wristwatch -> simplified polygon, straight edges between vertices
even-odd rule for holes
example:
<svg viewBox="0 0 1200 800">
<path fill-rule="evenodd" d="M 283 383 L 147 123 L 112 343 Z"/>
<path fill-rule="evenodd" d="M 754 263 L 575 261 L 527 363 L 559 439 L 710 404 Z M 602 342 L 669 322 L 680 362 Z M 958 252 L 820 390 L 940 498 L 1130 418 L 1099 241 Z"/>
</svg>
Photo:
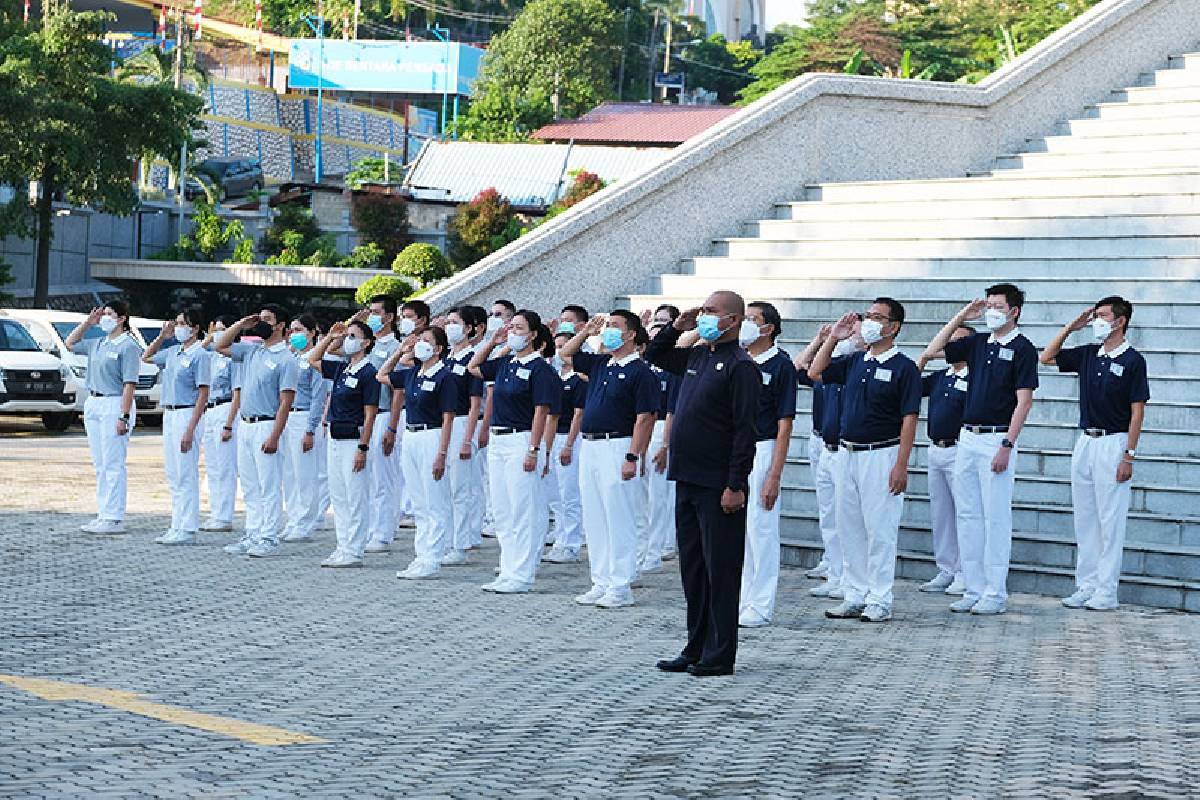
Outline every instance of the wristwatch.
<svg viewBox="0 0 1200 800">
<path fill-rule="evenodd" d="M 640 457 L 633 453 L 626 453 L 624 457 L 625 461 L 631 463 L 637 463 Z"/>
<path fill-rule="evenodd" d="M 528 454 L 532 455 L 536 455 L 539 451 L 540 447 L 531 445 L 528 450 Z"/>
<path fill-rule="evenodd" d="M 1001 442 L 1001 447 L 1003 448 L 1012 449 L 1015 445 L 1015 443 L 1005 437 Z"/>
<path fill-rule="evenodd" d="M 359 451 L 365 453 L 369 451 L 369 445 L 359 443 L 357 447 Z"/>
<path fill-rule="evenodd" d="M 1124 452 L 1125 456 L 1132 458 L 1136 457 L 1136 450 L 1132 449 L 1126 449 Z"/>
</svg>

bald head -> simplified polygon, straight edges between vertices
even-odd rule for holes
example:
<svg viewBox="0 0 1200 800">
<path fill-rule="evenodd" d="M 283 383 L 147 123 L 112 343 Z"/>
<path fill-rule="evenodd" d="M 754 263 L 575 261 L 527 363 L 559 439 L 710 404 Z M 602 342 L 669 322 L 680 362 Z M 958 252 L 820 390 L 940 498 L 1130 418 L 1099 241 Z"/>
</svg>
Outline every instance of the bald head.
<svg viewBox="0 0 1200 800">
<path fill-rule="evenodd" d="M 717 291 L 710 295 L 705 304 L 705 308 L 720 309 L 719 313 L 742 316 L 745 314 L 745 303 L 743 298 L 737 293 L 730 291 Z"/>
</svg>

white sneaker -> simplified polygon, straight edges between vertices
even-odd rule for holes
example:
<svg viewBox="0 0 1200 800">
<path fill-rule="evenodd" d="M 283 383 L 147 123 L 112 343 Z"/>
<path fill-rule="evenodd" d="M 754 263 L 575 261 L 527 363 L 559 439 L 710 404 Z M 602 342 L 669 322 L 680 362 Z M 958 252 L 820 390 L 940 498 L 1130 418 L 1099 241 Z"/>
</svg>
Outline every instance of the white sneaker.
<svg viewBox="0 0 1200 800">
<path fill-rule="evenodd" d="M 739 627 L 752 628 L 764 627 L 770 624 L 770 621 L 752 608 L 748 608 L 739 615 L 738 623 Z"/>
<path fill-rule="evenodd" d="M 581 605 L 596 605 L 607 593 L 603 587 L 593 586 L 589 591 L 574 598 L 574 602 Z"/>
<path fill-rule="evenodd" d="M 154 538 L 153 541 L 160 544 L 167 543 L 176 533 L 174 528 L 169 529 L 159 536 Z"/>
<path fill-rule="evenodd" d="M 961 577 L 956 577 L 952 583 L 944 590 L 945 594 L 950 595 L 956 595 L 960 596 L 964 594 L 966 589 L 965 582 Z"/>
<path fill-rule="evenodd" d="M 648 563 L 647 565 L 640 567 L 639 572 L 642 575 L 662 573 L 663 569 L 663 566 L 661 562 L 657 562 L 653 563 Z"/>
<path fill-rule="evenodd" d="M 195 543 L 195 532 L 187 531 L 170 531 L 165 535 L 154 540 L 159 544 L 168 545 L 187 545 Z"/>
<path fill-rule="evenodd" d="M 89 533 L 101 535 L 106 535 L 123 534 L 125 530 L 122 522 L 111 520 L 97 520 L 88 530 Z"/>
<path fill-rule="evenodd" d="M 254 543 L 247 549 L 246 553 L 249 557 L 256 558 L 263 558 L 275 556 L 280 553 L 281 547 L 278 541 L 273 539 L 266 539 Z"/>
<path fill-rule="evenodd" d="M 861 620 L 865 622 L 878 623 L 890 620 L 892 616 L 890 609 L 879 604 L 870 604 L 865 608 L 860 617 Z"/>
<path fill-rule="evenodd" d="M 462 550 L 456 550 L 452 549 L 447 551 L 445 555 L 444 554 L 439 563 L 443 566 L 455 566 L 468 564 L 469 560 L 466 552 Z"/>
<path fill-rule="evenodd" d="M 410 515 L 406 515 L 401 517 L 397 525 L 402 528 L 416 528 L 416 523 L 415 518 Z"/>
<path fill-rule="evenodd" d="M 209 532 L 229 532 L 233 530 L 232 522 L 221 521 L 210 518 L 200 525 L 199 530 Z"/>
<path fill-rule="evenodd" d="M 494 529 L 490 528 L 486 528 L 482 531 L 481 536 L 485 538 L 497 538 L 497 535 Z"/>
<path fill-rule="evenodd" d="M 289 531 L 282 536 L 280 541 L 290 543 L 302 542 L 311 540 L 313 536 L 311 532 L 307 532 Z"/>
<path fill-rule="evenodd" d="M 866 607 L 864 603 L 859 603 L 845 600 L 837 606 L 825 610 L 825 616 L 832 619 L 855 619 L 861 616 Z"/>
<path fill-rule="evenodd" d="M 1062 599 L 1062 605 L 1068 608 L 1077 609 L 1083 608 L 1088 601 L 1092 598 L 1095 590 L 1085 589 L 1079 589 L 1068 597 Z"/>
<path fill-rule="evenodd" d="M 417 580 L 429 578 L 436 575 L 439 570 L 439 564 L 435 563 L 431 564 L 417 559 L 414 559 L 405 569 L 396 573 L 396 578 Z"/>
<path fill-rule="evenodd" d="M 320 565 L 322 567 L 327 567 L 340 558 L 342 554 L 340 550 L 335 549 Z"/>
<path fill-rule="evenodd" d="M 940 572 L 935 577 L 919 587 L 919 591 L 924 592 L 939 592 L 944 593 L 947 588 L 953 583 L 954 577 L 951 573 Z"/>
<path fill-rule="evenodd" d="M 556 547 L 543 556 L 542 560 L 551 563 L 565 564 L 568 563 L 578 563 L 581 559 L 578 549 L 574 548 L 562 548 Z"/>
<path fill-rule="evenodd" d="M 998 615 L 1006 613 L 1006 605 L 1004 601 L 988 598 L 981 598 L 971 609 L 971 614 L 976 615 Z"/>
<path fill-rule="evenodd" d="M 956 601 L 949 606 L 949 611 L 957 613 L 969 613 L 980 600 L 969 598 L 964 596 L 960 600 Z"/>
<path fill-rule="evenodd" d="M 677 558 L 677 551 L 672 548 L 663 551 L 661 557 L 662 561 L 668 561 L 673 560 Z"/>
<path fill-rule="evenodd" d="M 606 609 L 614 609 L 632 606 L 636 603 L 631 589 L 622 589 L 620 590 L 609 590 L 595 602 L 595 607 Z"/>
<path fill-rule="evenodd" d="M 823 560 L 815 567 L 809 570 L 805 574 L 807 578 L 825 578 L 828 574 L 828 566 Z"/>
<path fill-rule="evenodd" d="M 367 544 L 364 549 L 364 553 L 384 553 L 390 551 L 390 544 L 388 543 L 377 541 L 372 541 Z"/>
<path fill-rule="evenodd" d="M 518 594 L 529 593 L 532 588 L 532 584 L 510 579 L 502 579 L 497 581 L 495 587 L 492 591 L 499 594 Z"/>
<path fill-rule="evenodd" d="M 227 545 L 222 548 L 223 552 L 234 555 L 243 555 L 247 553 L 253 543 L 252 539 L 245 535 L 238 540 Z"/>
<path fill-rule="evenodd" d="M 810 596 L 821 598 L 832 598 L 834 592 L 840 592 L 840 586 L 827 581 L 815 587 L 810 588 L 808 592 Z"/>
<path fill-rule="evenodd" d="M 90 521 L 79 526 L 79 530 L 88 533 L 94 533 L 96 527 L 103 521 L 97 517 Z"/>
<path fill-rule="evenodd" d="M 1091 611 L 1108 611 L 1115 610 L 1119 607 L 1119 603 L 1116 597 L 1096 593 L 1084 604 L 1084 608 Z"/>
<path fill-rule="evenodd" d="M 334 568 L 362 568 L 364 565 L 362 559 L 346 553 L 339 553 L 322 564 L 323 567 Z"/>
</svg>

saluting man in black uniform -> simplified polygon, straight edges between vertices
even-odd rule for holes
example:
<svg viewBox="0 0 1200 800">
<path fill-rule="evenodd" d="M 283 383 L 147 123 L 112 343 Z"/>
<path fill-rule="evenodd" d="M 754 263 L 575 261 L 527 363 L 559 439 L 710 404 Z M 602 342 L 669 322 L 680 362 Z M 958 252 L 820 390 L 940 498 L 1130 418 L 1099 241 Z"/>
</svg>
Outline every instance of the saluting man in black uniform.
<svg viewBox="0 0 1200 800">
<path fill-rule="evenodd" d="M 761 373 L 751 357 L 739 346 L 738 335 L 746 311 L 742 296 L 726 290 L 712 294 L 701 308 L 689 309 L 658 333 L 646 349 L 647 360 L 667 371 L 683 376 L 671 433 L 669 478 L 677 483 L 676 530 L 682 582 L 687 604 L 688 642 L 679 657 L 658 662 L 658 669 L 669 672 L 687 672 L 695 676 L 732 675 L 737 649 L 739 598 L 745 545 L 747 488 L 756 448 L 756 416 L 762 382 Z M 688 350 L 675 347 L 680 334 L 695 327 L 704 343 Z"/>
</svg>

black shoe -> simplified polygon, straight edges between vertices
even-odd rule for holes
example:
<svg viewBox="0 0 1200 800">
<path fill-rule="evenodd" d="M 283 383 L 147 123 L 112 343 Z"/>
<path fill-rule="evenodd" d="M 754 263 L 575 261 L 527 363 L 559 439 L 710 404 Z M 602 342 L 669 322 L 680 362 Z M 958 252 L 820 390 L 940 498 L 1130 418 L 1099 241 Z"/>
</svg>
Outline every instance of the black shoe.
<svg viewBox="0 0 1200 800">
<path fill-rule="evenodd" d="M 690 667 L 696 663 L 682 656 L 669 660 L 661 660 L 657 662 L 656 667 L 661 671 L 673 673 L 681 673 L 689 671 Z"/>
<path fill-rule="evenodd" d="M 687 666 L 687 672 L 691 675 L 697 677 L 722 676 L 726 676 L 734 674 L 734 670 L 733 666 L 723 666 L 705 665 L 701 663 L 695 663 Z"/>
</svg>

